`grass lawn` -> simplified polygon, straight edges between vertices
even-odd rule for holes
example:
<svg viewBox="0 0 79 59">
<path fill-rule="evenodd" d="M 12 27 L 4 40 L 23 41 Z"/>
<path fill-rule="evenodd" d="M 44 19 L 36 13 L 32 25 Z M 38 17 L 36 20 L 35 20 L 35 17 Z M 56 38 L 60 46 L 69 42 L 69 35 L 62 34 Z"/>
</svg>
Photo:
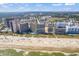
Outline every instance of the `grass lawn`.
<svg viewBox="0 0 79 59">
<path fill-rule="evenodd" d="M 0 35 L 5 35 L 6 36 L 10 35 L 14 36 L 27 37 L 32 37 L 41 38 L 39 37 L 46 38 L 57 38 L 55 37 L 60 38 L 75 38 L 79 39 L 79 34 L 71 35 L 64 35 L 52 34 L 18 34 L 10 32 L 9 33 L 7 32 L 3 33 L 0 33 Z"/>
<path fill-rule="evenodd" d="M 60 21 L 64 21 L 65 18 L 60 18 L 57 17 L 49 19 L 49 22 L 53 22 Z"/>
<path fill-rule="evenodd" d="M 29 51 L 28 56 L 65 56 L 64 53 L 60 52 L 54 52 L 50 53 L 46 52 L 30 52 Z"/>
<path fill-rule="evenodd" d="M 60 52 L 54 52 L 50 53 L 46 52 L 30 52 L 25 56 L 65 56 L 64 53 Z M 24 56 L 23 53 L 24 55 L 24 51 L 16 52 L 16 50 L 12 49 L 7 49 L 3 50 L 0 50 L 0 56 Z"/>
<path fill-rule="evenodd" d="M 0 56 L 23 56 L 24 51 L 23 53 L 23 51 L 17 52 L 15 51 L 17 50 L 11 49 L 6 49 L 4 50 L 0 50 Z"/>
</svg>

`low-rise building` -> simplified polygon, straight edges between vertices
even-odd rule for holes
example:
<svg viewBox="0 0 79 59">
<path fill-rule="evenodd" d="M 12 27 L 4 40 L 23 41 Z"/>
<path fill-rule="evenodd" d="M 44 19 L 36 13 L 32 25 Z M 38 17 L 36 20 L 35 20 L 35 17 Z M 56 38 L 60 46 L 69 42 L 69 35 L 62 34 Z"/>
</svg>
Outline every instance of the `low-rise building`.
<svg viewBox="0 0 79 59">
<path fill-rule="evenodd" d="M 66 26 L 66 33 L 69 34 L 79 34 L 79 26 Z"/>
<path fill-rule="evenodd" d="M 69 34 L 79 34 L 79 22 L 77 21 L 75 22 L 68 22 L 66 28 L 66 33 Z"/>
<path fill-rule="evenodd" d="M 37 24 L 37 26 L 36 33 L 39 34 L 45 34 L 45 24 Z"/>
<path fill-rule="evenodd" d="M 55 26 L 55 34 L 66 34 L 66 22 L 56 22 L 54 26 Z"/>
</svg>

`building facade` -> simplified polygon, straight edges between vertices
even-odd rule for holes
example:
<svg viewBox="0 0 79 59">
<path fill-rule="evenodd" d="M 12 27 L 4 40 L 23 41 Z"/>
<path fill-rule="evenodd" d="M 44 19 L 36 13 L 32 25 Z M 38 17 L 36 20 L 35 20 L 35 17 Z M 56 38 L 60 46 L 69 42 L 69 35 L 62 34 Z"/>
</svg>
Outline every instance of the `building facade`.
<svg viewBox="0 0 79 59">
<path fill-rule="evenodd" d="M 66 22 L 56 22 L 54 26 L 55 26 L 55 34 L 66 34 Z"/>
</svg>

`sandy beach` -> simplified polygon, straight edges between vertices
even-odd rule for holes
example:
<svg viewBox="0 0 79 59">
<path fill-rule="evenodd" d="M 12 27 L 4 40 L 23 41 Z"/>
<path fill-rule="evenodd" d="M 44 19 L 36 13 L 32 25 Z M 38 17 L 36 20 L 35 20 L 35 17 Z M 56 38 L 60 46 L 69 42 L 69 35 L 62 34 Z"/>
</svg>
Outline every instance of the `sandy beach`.
<svg viewBox="0 0 79 59">
<path fill-rule="evenodd" d="M 74 51 L 79 50 L 79 39 L 75 39 L 71 38 L 73 39 L 67 38 L 38 38 L 28 37 L 30 38 L 25 37 L 13 36 L 5 36 L 5 37 L 2 35 L 0 35 L 0 48 L 17 48 L 29 50 L 56 50 L 54 51 L 63 50 L 61 51 L 68 50 L 66 51 L 70 50 Z"/>
</svg>

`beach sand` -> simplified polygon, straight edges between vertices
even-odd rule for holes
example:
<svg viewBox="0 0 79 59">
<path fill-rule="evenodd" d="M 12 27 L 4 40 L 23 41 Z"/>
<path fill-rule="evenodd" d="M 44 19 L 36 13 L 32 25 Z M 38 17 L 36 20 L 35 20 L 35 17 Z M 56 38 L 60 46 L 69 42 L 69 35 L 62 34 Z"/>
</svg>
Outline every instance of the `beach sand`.
<svg viewBox="0 0 79 59">
<path fill-rule="evenodd" d="M 12 36 L 8 36 L 4 37 L 3 35 L 0 35 L 0 48 L 10 48 L 10 49 L 14 48 L 27 50 L 36 51 L 40 51 L 44 50 L 49 51 L 60 51 L 73 52 L 79 52 L 79 39 L 67 38 L 37 38 L 29 37 L 31 38 L 23 37 Z"/>
</svg>

